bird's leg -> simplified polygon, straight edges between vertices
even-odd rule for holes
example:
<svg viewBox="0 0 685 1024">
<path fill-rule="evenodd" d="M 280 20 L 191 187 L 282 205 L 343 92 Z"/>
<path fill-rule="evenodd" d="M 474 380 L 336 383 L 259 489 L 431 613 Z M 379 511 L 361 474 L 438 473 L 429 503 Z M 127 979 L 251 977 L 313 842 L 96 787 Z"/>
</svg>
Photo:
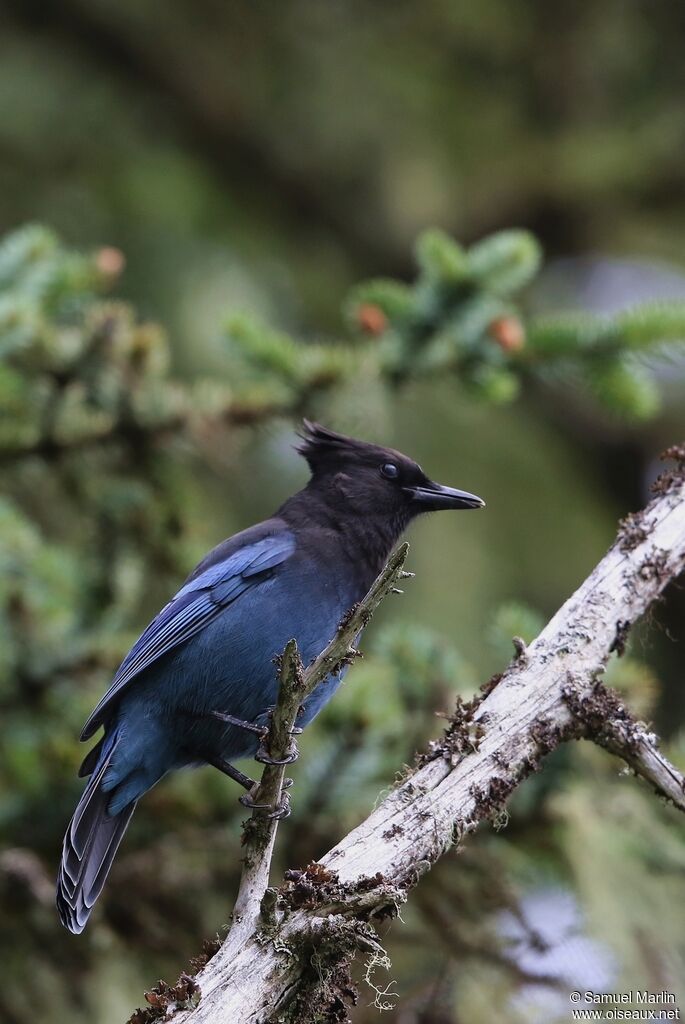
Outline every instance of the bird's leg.
<svg viewBox="0 0 685 1024">
<path fill-rule="evenodd" d="M 259 789 L 260 783 L 252 779 L 233 766 L 230 762 L 220 758 L 214 758 L 207 760 L 210 764 L 245 788 L 248 792 L 239 798 L 240 802 L 251 808 L 272 809 L 270 804 L 259 804 L 254 802 L 254 797 Z M 294 783 L 294 779 L 285 777 L 281 786 L 283 790 L 289 789 Z M 287 814 L 282 814 L 281 817 L 287 817 L 290 812 L 288 799 L 288 809 Z M 280 810 L 283 803 L 276 810 Z"/>
<path fill-rule="evenodd" d="M 222 721 L 254 733 L 260 737 L 260 746 L 255 756 L 256 760 L 262 763 L 276 765 L 282 765 L 289 764 L 295 761 L 300 754 L 295 746 L 284 759 L 273 759 L 266 749 L 265 742 L 269 730 L 267 726 L 248 722 L 226 713 L 215 711 L 211 711 L 212 716 Z M 300 734 L 302 730 L 294 727 L 292 734 Z"/>
<path fill-rule="evenodd" d="M 214 710 L 210 712 L 210 715 L 220 720 L 256 734 L 263 738 L 269 730 L 266 726 L 250 722 L 244 720 L 226 713 Z"/>
<path fill-rule="evenodd" d="M 219 758 L 208 759 L 208 763 L 235 781 L 244 788 L 249 791 L 258 786 L 257 782 L 246 775 L 236 768 L 226 760 Z"/>
</svg>

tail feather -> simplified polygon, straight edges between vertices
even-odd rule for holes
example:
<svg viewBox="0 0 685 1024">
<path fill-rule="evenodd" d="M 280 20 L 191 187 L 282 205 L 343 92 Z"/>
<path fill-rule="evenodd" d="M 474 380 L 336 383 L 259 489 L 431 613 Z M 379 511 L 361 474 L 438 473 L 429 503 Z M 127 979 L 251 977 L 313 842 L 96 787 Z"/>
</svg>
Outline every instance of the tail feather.
<svg viewBox="0 0 685 1024">
<path fill-rule="evenodd" d="M 106 809 L 112 794 L 103 791 L 101 784 L 116 745 L 116 738 L 112 737 L 102 749 L 103 755 L 86 787 L 65 835 L 60 868 L 57 881 L 57 908 L 63 925 L 75 934 L 82 932 L 92 909 L 103 887 L 114 857 L 136 805 L 134 801 L 114 815 L 109 815 Z"/>
<path fill-rule="evenodd" d="M 78 856 L 82 857 L 91 832 L 94 814 L 98 800 L 101 795 L 100 784 L 103 778 L 113 752 L 113 747 L 108 756 L 104 758 L 97 770 L 93 775 L 82 796 L 71 819 L 68 831 L 69 840 Z"/>
</svg>

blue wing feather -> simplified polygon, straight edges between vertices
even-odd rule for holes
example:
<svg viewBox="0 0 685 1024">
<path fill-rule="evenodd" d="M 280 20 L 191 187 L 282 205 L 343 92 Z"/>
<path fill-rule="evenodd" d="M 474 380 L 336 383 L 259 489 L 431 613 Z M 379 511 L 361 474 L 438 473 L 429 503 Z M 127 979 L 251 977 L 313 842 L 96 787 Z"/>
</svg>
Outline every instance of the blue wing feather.
<svg viewBox="0 0 685 1024">
<path fill-rule="evenodd" d="M 248 589 L 258 584 L 264 575 L 289 558 L 295 550 L 295 537 L 289 530 L 282 530 L 234 549 L 222 559 L 197 571 L 149 625 L 124 659 L 110 687 L 87 721 L 81 735 L 82 741 L 90 738 L 104 720 L 107 712 L 132 680 L 157 660 L 202 630 L 230 603 Z"/>
</svg>

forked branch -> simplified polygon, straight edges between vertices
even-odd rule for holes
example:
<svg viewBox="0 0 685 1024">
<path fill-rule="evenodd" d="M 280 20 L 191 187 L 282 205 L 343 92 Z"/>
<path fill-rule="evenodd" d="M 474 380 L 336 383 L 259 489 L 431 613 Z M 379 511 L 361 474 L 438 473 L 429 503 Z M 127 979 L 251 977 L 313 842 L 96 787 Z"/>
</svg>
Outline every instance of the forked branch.
<svg viewBox="0 0 685 1024">
<path fill-rule="evenodd" d="M 527 649 L 521 648 L 503 676 L 466 707 L 462 703 L 441 740 L 433 743 L 411 774 L 307 874 L 308 901 L 296 900 L 297 881 L 287 881 L 264 902 L 262 915 L 251 913 L 245 928 L 232 929 L 224 945 L 196 978 L 202 993 L 199 1005 L 174 1017 L 175 1024 L 217 1024 L 226 1020 L 249 1024 L 265 1024 L 286 1014 L 289 1021 L 307 1021 L 307 1005 L 318 984 L 320 1000 L 336 969 L 358 949 L 373 950 L 377 941 L 371 922 L 379 914 L 393 914 L 420 877 L 454 844 L 483 821 L 498 813 L 520 782 L 539 767 L 544 756 L 568 739 L 586 737 L 620 755 L 639 774 L 680 809 L 685 811 L 685 783 L 682 773 L 665 759 L 648 727 L 634 720 L 618 696 L 601 684 L 600 677 L 612 652 L 621 647 L 629 628 L 685 568 L 685 453 L 680 449 L 678 469 L 664 480 L 658 497 L 643 512 L 625 521 L 611 550 Z M 344 624 L 335 640 L 302 677 L 303 692 L 351 654 L 352 641 L 367 619 L 361 605 Z M 405 548 L 385 570 L 368 605 L 375 606 L 401 576 Z M 282 671 L 299 676 L 292 648 L 283 660 Z M 282 722 L 287 723 L 303 697 L 295 698 Z M 254 890 L 246 902 L 254 906 L 259 894 Z M 312 978 L 312 957 L 317 962 L 317 974 Z"/>
<path fill-rule="evenodd" d="M 235 950 L 253 931 L 268 884 L 270 867 L 278 822 L 275 811 L 290 799 L 284 785 L 285 766 L 296 754 L 295 732 L 298 714 L 303 703 L 326 678 L 339 672 L 357 656 L 356 644 L 358 637 L 378 606 L 388 594 L 398 589 L 397 584 L 412 575 L 403 570 L 409 547 L 405 542 L 395 551 L 363 600 L 347 614 L 330 642 L 306 670 L 302 664 L 295 641 L 291 639 L 280 658 L 278 699 L 270 717 L 269 729 L 263 745 L 273 762 L 265 765 L 259 787 L 253 795 L 254 802 L 265 806 L 255 808 L 250 819 L 245 825 L 243 870 L 233 913 L 233 921 L 226 943 Z"/>
</svg>

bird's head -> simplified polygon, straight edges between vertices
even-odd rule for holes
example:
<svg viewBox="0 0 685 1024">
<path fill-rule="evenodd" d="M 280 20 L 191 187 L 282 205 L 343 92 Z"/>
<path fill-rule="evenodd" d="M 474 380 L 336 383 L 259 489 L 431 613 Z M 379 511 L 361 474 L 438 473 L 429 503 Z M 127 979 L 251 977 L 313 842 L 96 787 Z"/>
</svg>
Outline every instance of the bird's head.
<svg viewBox="0 0 685 1024">
<path fill-rule="evenodd" d="M 302 440 L 297 449 L 306 459 L 312 471 L 311 486 L 326 493 L 329 500 L 341 505 L 348 515 L 393 517 L 402 526 L 421 513 L 434 511 L 483 508 L 486 502 L 474 494 L 436 483 L 428 478 L 418 463 L 400 452 L 340 434 L 305 419 L 300 436 Z"/>
</svg>

